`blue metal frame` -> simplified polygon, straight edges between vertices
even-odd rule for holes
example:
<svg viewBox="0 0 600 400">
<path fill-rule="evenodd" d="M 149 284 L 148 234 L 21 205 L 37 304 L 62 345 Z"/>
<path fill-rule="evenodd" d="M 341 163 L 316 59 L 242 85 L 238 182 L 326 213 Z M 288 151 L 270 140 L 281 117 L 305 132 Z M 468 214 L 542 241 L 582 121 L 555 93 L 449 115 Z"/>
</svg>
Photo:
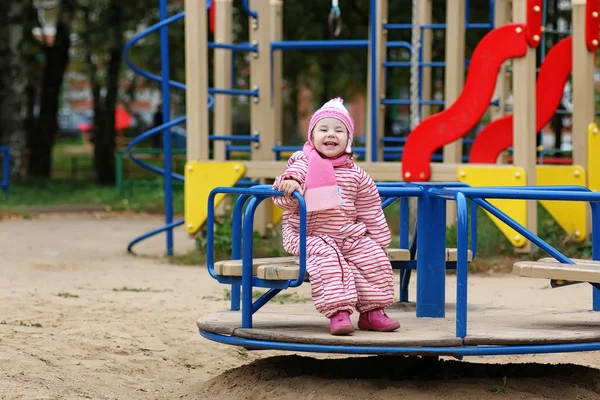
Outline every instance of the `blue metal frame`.
<svg viewBox="0 0 600 400">
<path fill-rule="evenodd" d="M 168 0 L 159 0 L 159 22 L 133 37 L 123 48 L 123 58 L 126 64 L 136 73 L 148 79 L 161 84 L 163 115 L 163 124 L 147 131 L 133 139 L 127 147 L 128 156 L 138 165 L 164 176 L 165 209 L 165 226 L 146 233 L 132 240 L 128 245 L 128 251 L 133 253 L 132 249 L 134 245 L 145 239 L 166 231 L 166 252 L 169 257 L 173 254 L 173 228 L 183 224 L 183 220 L 173 221 L 173 180 L 184 180 L 183 175 L 172 173 L 172 157 L 171 134 L 170 128 L 186 121 L 185 116 L 172 120 L 170 107 L 171 99 L 170 91 L 172 87 L 182 90 L 186 90 L 186 84 L 170 80 L 169 71 L 170 66 L 169 57 L 168 25 L 184 18 L 186 12 L 181 12 L 168 18 Z M 155 75 L 139 68 L 129 59 L 129 51 L 138 41 L 156 31 L 160 31 L 161 55 L 161 70 L 162 76 Z M 135 157 L 132 150 L 135 145 L 161 131 L 163 136 L 163 143 L 164 161 L 163 168 L 158 168 Z M 219 94 L 232 95 L 245 95 L 258 98 L 258 91 L 230 89 L 209 88 L 208 99 L 208 108 L 212 109 L 214 102 L 213 95 Z M 229 49 L 233 51 L 257 51 L 257 46 L 252 46 L 246 43 L 236 45 L 230 44 L 207 43 L 209 48 L 216 48 Z M 206 5 L 207 10 L 212 6 L 212 0 L 207 0 Z M 222 140 L 216 134 L 212 140 Z M 246 10 L 250 13 L 245 0 Z M 230 138 L 226 140 L 237 140 Z"/>
<path fill-rule="evenodd" d="M 382 99 L 375 98 L 377 92 L 371 88 L 371 127 L 371 140 L 374 144 L 377 139 L 377 112 L 379 104 L 388 106 L 391 105 L 411 105 L 411 99 L 393 99 L 386 96 Z M 422 106 L 427 105 L 444 105 L 445 101 L 427 100 L 423 100 L 422 83 L 423 68 L 428 67 L 445 67 L 446 62 L 423 62 L 422 46 L 420 46 L 418 69 L 418 97 L 419 115 L 422 116 Z M 488 23 L 470 23 L 470 1 L 467 0 L 465 12 L 465 29 L 494 29 L 495 4 L 495 0 L 489 0 L 489 8 Z M 382 28 L 389 30 L 407 30 L 412 29 L 412 24 L 400 23 L 401 24 L 385 23 Z M 389 61 L 382 64 L 387 68 L 396 67 L 411 67 L 411 61 Z M 375 27 L 376 21 L 374 17 L 376 4 L 376 0 L 371 0 L 371 22 L 370 31 L 371 37 L 375 37 Z M 421 36 L 425 29 L 439 30 L 446 29 L 447 24 L 432 24 L 420 24 Z M 376 44 L 373 42 L 371 58 L 371 78 L 374 83 L 376 67 L 374 63 L 375 54 L 373 50 Z M 376 146 L 372 146 L 372 151 L 371 156 L 373 161 L 377 161 L 377 151 Z M 468 162 L 468 156 L 463 156 L 463 162 Z M 443 157 L 436 157 L 435 161 L 443 161 Z M 465 60 L 466 67 L 469 65 L 469 60 Z M 491 105 L 495 105 L 498 102 L 492 102 Z"/>
<path fill-rule="evenodd" d="M 10 184 L 10 147 L 0 146 L 0 154 L 2 154 L 2 179 L 0 182 L 0 187 L 4 192 L 6 197 L 8 197 L 9 190 Z"/>
<path fill-rule="evenodd" d="M 460 356 L 518 354 L 600 350 L 600 343 L 536 345 L 530 346 L 466 346 L 464 341 L 467 335 L 468 273 L 468 252 L 470 246 L 475 257 L 477 250 L 476 215 L 478 206 L 495 216 L 562 263 L 575 263 L 527 229 L 489 203 L 487 199 L 507 199 L 584 201 L 589 202 L 592 209 L 592 231 L 600 229 L 600 193 L 593 193 L 588 188 L 577 186 L 492 187 L 476 188 L 460 183 L 419 183 L 389 182 L 376 185 L 385 207 L 397 200 L 401 200 L 401 248 L 408 248 L 408 197 L 417 197 L 418 203 L 417 229 L 420 235 L 414 234 L 410 249 L 413 256 L 417 248 L 427 248 L 419 256 L 416 262 L 410 261 L 402 268 L 416 268 L 418 276 L 416 317 L 444 318 L 445 296 L 445 274 L 449 264 L 444 260 L 445 242 L 445 218 L 446 200 L 455 201 L 458 216 L 457 261 L 456 337 L 462 339 L 462 345 L 455 347 L 382 347 L 312 345 L 244 339 L 200 331 L 201 336 L 218 342 L 256 348 L 264 348 L 294 351 L 333 352 L 356 354 L 431 354 Z M 209 198 L 209 213 L 207 243 L 207 262 L 209 274 L 221 283 L 232 284 L 232 310 L 240 310 L 239 286 L 242 286 L 241 310 L 243 328 L 252 328 L 252 315 L 283 289 L 303 284 L 306 268 L 306 210 L 303 198 L 299 193 L 293 193 L 300 206 L 300 271 L 297 279 L 279 282 L 265 281 L 252 276 L 253 219 L 256 208 L 260 202 L 270 197 L 284 195 L 267 185 L 259 185 L 248 189 L 217 188 L 212 191 Z M 242 277 L 229 277 L 217 276 L 214 272 L 213 232 L 214 220 L 214 197 L 219 193 L 240 195 L 234 207 L 232 259 L 242 259 Z M 592 283 L 593 296 L 592 309 L 600 312 L 600 285 Z M 258 301 L 252 302 L 252 290 L 254 286 L 271 288 Z M 600 238 L 595 234 L 592 238 L 593 260 L 600 260 Z M 469 229 L 471 236 L 469 244 Z"/>
<path fill-rule="evenodd" d="M 290 343 L 247 339 L 211 333 L 200 330 L 200 335 L 210 340 L 225 344 L 258 349 L 273 349 L 287 351 L 297 351 L 321 353 L 361 354 L 414 355 L 431 355 L 461 357 L 470 356 L 483 356 L 529 354 L 559 353 L 590 351 L 600 350 L 600 343 L 560 344 L 520 346 L 478 346 L 436 347 L 388 347 L 374 346 L 366 347 L 362 346 L 320 345 Z"/>
</svg>

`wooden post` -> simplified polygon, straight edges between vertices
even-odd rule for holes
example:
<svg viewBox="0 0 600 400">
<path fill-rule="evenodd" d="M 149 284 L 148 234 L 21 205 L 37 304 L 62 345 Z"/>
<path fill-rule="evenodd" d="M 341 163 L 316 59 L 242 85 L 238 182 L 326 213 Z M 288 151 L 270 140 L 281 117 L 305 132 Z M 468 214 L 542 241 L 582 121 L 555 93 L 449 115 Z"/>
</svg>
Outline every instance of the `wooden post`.
<svg viewBox="0 0 600 400">
<path fill-rule="evenodd" d="M 506 107 L 509 96 L 510 82 L 508 78 L 507 66 L 509 62 L 505 62 L 502 66 L 499 72 L 493 99 L 499 99 L 499 106 L 491 106 L 490 110 L 491 120 L 496 120 L 506 115 Z M 510 22 L 510 5 L 509 0 L 495 0 L 494 26 L 497 28 Z"/>
<path fill-rule="evenodd" d="M 388 7 L 388 0 L 376 0 L 377 7 L 375 21 L 376 21 L 375 34 L 375 56 L 373 61 L 371 54 L 371 46 L 374 38 L 370 38 L 368 50 L 369 56 L 367 83 L 367 111 L 366 146 L 366 161 L 373 162 L 372 151 L 374 146 L 377 152 L 377 161 L 383 161 L 383 144 L 380 139 L 383 137 L 385 126 L 385 118 L 386 106 L 380 104 L 380 100 L 385 99 L 386 89 L 386 84 L 385 79 L 386 73 L 386 69 L 383 65 L 387 58 L 387 30 L 383 29 L 383 25 L 388 23 L 387 19 Z M 377 102 L 377 128 L 375 143 L 372 139 L 372 101 Z M 373 84 L 376 85 L 376 95 L 371 97 L 371 88 Z M 372 68 L 376 68 L 375 82 L 373 82 L 371 75 Z"/>
<path fill-rule="evenodd" d="M 422 30 L 421 42 L 422 62 L 432 62 L 433 30 L 428 28 Z M 421 98 L 424 100 L 431 100 L 432 84 L 432 67 L 421 67 L 422 75 L 421 85 L 422 91 Z M 432 0 L 424 0 L 419 8 L 418 20 L 421 25 L 432 24 Z M 431 113 L 431 105 L 425 105 L 421 107 L 421 120 L 427 118 Z"/>
<path fill-rule="evenodd" d="M 275 143 L 275 131 L 273 127 L 275 119 L 271 99 L 271 65 L 270 60 L 271 50 L 270 45 L 272 25 L 274 21 L 271 19 L 269 3 L 263 0 L 251 0 L 251 7 L 258 15 L 257 20 L 249 16 L 250 43 L 258 46 L 258 52 L 252 54 L 250 61 L 250 85 L 252 90 L 258 90 L 260 96 L 251 98 L 250 113 L 251 135 L 259 138 L 259 142 L 252 142 L 251 153 L 252 161 L 265 161 L 274 160 L 274 154 L 272 148 Z M 264 236 L 272 223 L 272 203 L 265 200 L 257 210 L 254 222 L 254 229 Z M 267 182 L 261 179 L 261 183 Z"/>
<path fill-rule="evenodd" d="M 572 71 L 572 88 L 573 110 L 572 114 L 573 120 L 572 129 L 573 165 L 587 166 L 587 126 L 594 121 L 595 106 L 594 103 L 594 72 L 595 68 L 594 57 L 594 53 L 588 51 L 586 44 L 585 32 L 586 32 L 586 0 L 573 0 L 572 5 L 573 68 Z"/>
<path fill-rule="evenodd" d="M 506 61 L 501 67 L 498 75 L 497 82 L 493 98 L 499 100 L 498 106 L 492 106 L 490 110 L 491 121 L 504 117 L 506 113 L 507 102 L 510 95 L 510 74 L 507 69 L 510 61 Z M 495 4 L 494 21 L 494 27 L 497 28 L 510 22 L 510 12 L 511 8 L 510 3 L 511 0 L 496 0 Z M 498 158 L 497 163 L 502 164 L 507 164 L 507 153 L 505 150 Z"/>
<path fill-rule="evenodd" d="M 207 15 L 204 2 L 200 2 L 196 0 L 185 0 L 185 47 L 186 83 L 187 87 L 186 94 L 186 107 L 187 121 L 186 125 L 187 135 L 187 161 L 205 161 L 209 160 L 208 137 L 208 61 Z"/>
<path fill-rule="evenodd" d="M 572 96 L 573 101 L 572 122 L 572 144 L 573 164 L 588 167 L 587 147 L 588 143 L 587 128 L 589 124 L 594 122 L 595 118 L 594 77 L 595 65 L 594 52 L 588 51 L 586 41 L 586 0 L 572 0 L 572 36 L 573 40 Z M 587 212 L 587 232 L 591 233 L 591 214 L 588 207 Z"/>
<path fill-rule="evenodd" d="M 536 66 L 536 50 L 529 47 L 525 56 L 521 58 L 514 58 L 513 65 L 513 143 L 514 165 L 521 167 L 526 171 L 527 185 L 536 185 Z M 513 21 L 517 23 L 525 23 L 527 14 L 527 0 L 513 0 Z M 533 232 L 537 233 L 537 201 L 527 201 L 527 228 Z M 533 250 L 530 241 L 525 246 L 517 250 L 523 252 L 529 252 Z M 524 30 L 521 34 L 525 34 Z"/>
<path fill-rule="evenodd" d="M 463 90 L 465 73 L 465 30 L 466 0 L 447 0 L 446 22 L 447 26 L 445 41 L 445 57 L 446 61 L 445 74 L 445 109 L 449 108 L 458 98 Z M 443 159 L 444 163 L 454 163 L 458 164 L 462 163 L 462 139 L 459 139 L 443 147 Z M 456 206 L 448 201 L 446 208 L 446 226 L 454 225 L 456 221 Z"/>
<path fill-rule="evenodd" d="M 272 57 L 272 100 L 271 98 L 273 117 L 273 123 L 270 129 L 273 129 L 274 143 L 278 145 L 282 145 L 282 113 L 283 107 L 282 88 L 282 67 L 283 51 L 275 51 Z M 283 0 L 270 0 L 270 13 L 271 41 L 281 41 L 283 37 L 283 29 L 282 25 L 283 17 Z"/>
<path fill-rule="evenodd" d="M 215 15 L 216 19 L 215 34 L 215 43 L 230 44 L 232 41 L 232 6 L 233 0 L 215 0 Z M 216 135 L 231 135 L 232 129 L 232 97 L 229 95 L 215 95 L 214 116 L 214 127 Z M 232 76 L 231 71 L 232 51 L 228 49 L 214 49 L 214 77 L 215 87 L 219 89 L 230 89 Z M 226 159 L 226 142 L 222 140 L 214 141 L 214 160 L 223 161 Z"/>
</svg>

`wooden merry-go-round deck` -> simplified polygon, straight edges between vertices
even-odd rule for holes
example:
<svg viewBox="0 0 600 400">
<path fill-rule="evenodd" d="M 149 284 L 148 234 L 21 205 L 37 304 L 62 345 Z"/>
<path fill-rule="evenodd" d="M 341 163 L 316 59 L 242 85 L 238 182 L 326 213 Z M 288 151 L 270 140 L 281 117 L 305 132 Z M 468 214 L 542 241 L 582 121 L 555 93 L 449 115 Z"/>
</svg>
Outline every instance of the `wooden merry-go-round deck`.
<svg viewBox="0 0 600 400">
<path fill-rule="evenodd" d="M 385 333 L 356 330 L 353 334 L 346 336 L 332 336 L 328 330 L 328 320 L 316 312 L 286 314 L 260 311 L 253 316 L 253 329 L 241 328 L 241 313 L 228 311 L 202 316 L 196 321 L 201 334 L 207 332 L 212 340 L 216 337 L 235 339 L 239 345 L 245 340 L 267 344 L 262 348 L 277 348 L 278 343 L 314 346 L 331 346 L 331 351 L 352 352 L 353 347 L 379 348 L 374 353 L 385 353 L 385 349 L 400 348 L 429 348 L 428 352 L 435 352 L 435 348 L 446 349 L 439 353 L 448 353 L 447 348 L 504 346 L 575 345 L 589 344 L 587 350 L 600 350 L 600 313 L 591 310 L 581 309 L 569 311 L 540 307 L 509 308 L 505 307 L 470 305 L 468 309 L 468 334 L 464 339 L 456 337 L 455 306 L 448 304 L 445 318 L 416 318 L 414 304 L 398 303 L 387 309 L 388 316 L 398 319 L 402 326 L 397 332 Z M 560 346 L 551 346 L 539 352 L 570 350 L 560 350 Z M 358 315 L 354 314 L 352 318 L 356 328 Z M 335 347 L 342 346 L 350 351 Z"/>
</svg>

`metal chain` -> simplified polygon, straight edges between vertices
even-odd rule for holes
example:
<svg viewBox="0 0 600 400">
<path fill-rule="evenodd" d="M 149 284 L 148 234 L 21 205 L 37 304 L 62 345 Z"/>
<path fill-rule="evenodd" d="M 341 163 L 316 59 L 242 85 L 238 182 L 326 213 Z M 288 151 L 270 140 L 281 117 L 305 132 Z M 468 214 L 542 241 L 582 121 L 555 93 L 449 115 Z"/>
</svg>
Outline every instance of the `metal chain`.
<svg viewBox="0 0 600 400">
<path fill-rule="evenodd" d="M 415 128 L 419 123 L 419 114 L 420 109 L 419 100 L 419 57 L 421 45 L 421 33 L 418 10 L 418 5 L 420 0 L 412 0 L 412 22 L 411 41 L 412 51 L 411 55 L 410 82 L 410 98 L 411 102 L 410 111 L 411 116 L 410 117 L 411 130 Z"/>
</svg>

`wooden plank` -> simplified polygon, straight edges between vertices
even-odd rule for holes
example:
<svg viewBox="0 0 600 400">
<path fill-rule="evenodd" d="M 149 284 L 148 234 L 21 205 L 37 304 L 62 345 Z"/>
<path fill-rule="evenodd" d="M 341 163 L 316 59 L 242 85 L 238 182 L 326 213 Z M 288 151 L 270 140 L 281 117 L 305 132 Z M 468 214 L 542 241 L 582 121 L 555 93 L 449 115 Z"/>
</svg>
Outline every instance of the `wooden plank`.
<svg viewBox="0 0 600 400">
<path fill-rule="evenodd" d="M 378 160 L 383 160 L 383 144 L 380 139 L 383 135 L 385 127 L 385 117 L 386 107 L 380 104 L 380 100 L 385 98 L 386 92 L 385 74 L 387 69 L 383 65 L 387 57 L 387 30 L 383 30 L 383 24 L 387 23 L 388 13 L 388 0 L 376 0 L 376 21 L 375 34 L 376 44 L 374 61 L 368 63 L 367 76 L 367 93 L 371 93 L 371 87 L 375 84 L 376 92 L 375 96 L 367 96 L 367 113 L 366 140 L 366 152 L 365 159 L 369 161 L 373 161 L 371 155 L 374 146 L 376 150 Z M 377 118 L 377 132 L 375 132 L 376 140 L 372 142 L 372 118 Z M 372 83 L 371 72 L 374 65 L 377 70 L 375 77 L 375 82 Z M 372 101 L 377 102 L 376 108 L 376 115 L 372 116 Z M 365 127 L 355 127 L 357 131 Z M 369 47 L 372 42 L 371 37 L 369 43 Z M 368 50 L 370 55 L 371 50 L 370 46 Z"/>
<path fill-rule="evenodd" d="M 223 260 L 215 263 L 214 268 L 215 274 L 222 276 L 242 276 L 242 260 Z M 265 264 L 275 264 L 273 265 L 295 263 L 295 256 L 289 256 L 287 257 L 259 258 L 253 259 L 253 275 L 257 274 L 258 266 Z"/>
<path fill-rule="evenodd" d="M 526 55 L 521 58 L 514 58 L 513 63 L 513 139 L 514 165 L 523 168 L 526 173 L 527 185 L 536 186 L 536 109 L 536 49 L 528 48 Z M 513 21 L 517 23 L 526 23 L 528 0 L 513 0 Z M 537 230 L 537 201 L 527 201 L 527 228 L 535 234 Z M 515 250 L 521 252 L 529 252 L 533 250 L 530 241 L 524 246 Z"/>
<path fill-rule="evenodd" d="M 209 159 L 208 132 L 208 70 L 207 21 L 205 4 L 196 0 L 185 0 L 185 39 L 186 93 L 186 109 L 187 119 L 186 123 L 187 137 L 187 160 L 192 161 L 205 161 Z"/>
<path fill-rule="evenodd" d="M 276 15 L 277 4 L 273 10 L 269 2 L 262 0 L 250 0 L 251 7 L 258 15 L 258 20 L 249 16 L 249 31 L 250 43 L 258 46 L 258 52 L 250 54 L 250 89 L 259 91 L 259 98 L 251 97 L 250 111 L 251 135 L 259 137 L 259 142 L 253 142 L 251 148 L 251 159 L 261 161 L 274 160 L 276 154 L 271 150 L 276 141 L 274 125 L 276 124 L 276 116 L 271 101 L 271 53 L 270 44 L 274 27 L 273 25 L 277 19 L 281 20 L 281 15 Z M 264 202 L 256 209 L 254 224 L 254 229 L 264 237 L 272 226 L 272 202 Z M 261 180 L 260 184 L 269 184 L 267 180 Z M 276 11 L 271 15 L 271 10 Z"/>
<path fill-rule="evenodd" d="M 572 311 L 532 305 L 525 307 L 514 307 L 483 305 L 469 305 L 469 332 L 464 341 L 455 337 L 455 308 L 453 304 L 446 305 L 447 318 L 416 318 L 414 304 L 397 303 L 385 310 L 387 314 L 401 322 L 401 327 L 397 332 L 381 333 L 356 330 L 351 336 L 334 336 L 329 334 L 327 320 L 320 314 L 311 310 L 314 306 L 308 299 L 306 304 L 273 305 L 273 310 L 269 312 L 261 310 L 253 316 L 253 329 L 241 329 L 241 312 L 223 312 L 206 315 L 198 319 L 197 325 L 202 331 L 218 333 L 256 340 L 267 340 L 288 343 L 298 343 L 349 346 L 408 347 L 443 347 L 467 345 L 528 345 L 558 343 L 587 343 L 600 341 L 600 313 L 578 309 Z M 357 314 L 350 317 L 356 323 Z"/>
<path fill-rule="evenodd" d="M 575 258 L 571 258 L 571 260 L 577 264 L 599 264 L 600 266 L 600 261 L 596 260 L 583 259 Z M 554 258 L 549 257 L 545 257 L 537 260 L 539 262 L 550 262 L 559 263 L 559 261 Z"/>
<path fill-rule="evenodd" d="M 491 120 L 496 120 L 506 115 L 507 100 L 509 99 L 510 89 L 510 82 L 509 77 L 510 75 L 507 71 L 507 67 L 511 61 L 506 61 L 501 67 L 499 72 L 493 99 L 499 99 L 499 105 L 490 107 Z M 495 4 L 494 23 L 494 27 L 499 27 L 510 22 L 510 0 L 496 0 Z M 504 161 L 501 156 L 499 161 Z"/>
<path fill-rule="evenodd" d="M 358 165 L 362 168 L 376 181 L 392 181 L 397 182 L 402 181 L 401 170 L 401 163 L 397 162 L 373 163 L 363 162 L 359 162 Z M 249 161 L 243 163 L 246 167 L 246 177 L 254 179 L 261 178 L 274 179 L 285 171 L 286 161 Z M 456 173 L 461 164 L 431 163 L 432 173 L 432 181 L 445 182 L 456 182 L 457 178 Z M 498 167 L 494 164 L 489 167 Z"/>
<path fill-rule="evenodd" d="M 253 259 L 253 275 L 262 279 L 273 280 L 282 280 L 297 279 L 299 272 L 299 266 L 296 264 L 294 255 L 286 257 L 260 258 Z M 215 274 L 222 276 L 242 276 L 242 260 L 223 260 L 215 263 L 214 268 Z M 390 261 L 411 261 L 409 249 L 396 249 L 386 249 L 386 255 Z M 457 248 L 446 248 L 446 261 L 453 262 L 457 261 Z M 468 261 L 472 261 L 472 251 L 468 249 Z"/>
<path fill-rule="evenodd" d="M 267 280 L 274 280 L 278 281 L 283 280 L 293 280 L 298 278 L 300 268 L 298 264 L 292 263 L 288 263 L 284 264 L 278 264 L 258 265 L 256 275 L 259 278 Z"/>
<path fill-rule="evenodd" d="M 572 78 L 572 101 L 573 109 L 572 113 L 573 117 L 572 129 L 573 163 L 575 165 L 587 166 L 587 128 L 589 124 L 594 122 L 594 75 L 595 65 L 594 58 L 595 54 L 588 51 L 586 43 L 586 6 L 585 1 L 573 1 L 572 10 L 573 61 Z"/>
<path fill-rule="evenodd" d="M 457 258 L 458 252 L 456 248 L 447 248 L 446 251 L 446 261 L 451 262 L 456 262 Z M 473 260 L 473 254 L 472 250 L 468 250 L 468 260 L 469 262 Z"/>
<path fill-rule="evenodd" d="M 526 261 L 522 261 L 514 264 L 513 269 L 513 274 L 526 277 L 565 280 L 585 282 L 600 282 L 600 265 L 597 263 L 588 263 L 566 264 L 554 262 Z"/>
<path fill-rule="evenodd" d="M 215 43 L 228 44 L 232 43 L 232 8 L 233 0 L 215 0 L 215 14 L 216 18 L 215 35 Z M 213 111 L 214 115 L 214 127 L 216 135 L 222 135 L 226 136 L 231 135 L 232 129 L 232 96 L 226 95 L 215 95 L 215 103 Z M 219 89 L 231 89 L 231 80 L 232 76 L 231 71 L 232 51 L 228 49 L 214 49 L 214 77 L 215 87 Z M 222 140 L 218 140 L 214 142 L 214 160 L 223 161 L 226 159 L 226 142 Z"/>
<path fill-rule="evenodd" d="M 465 56 L 465 20 L 466 0 L 449 0 L 447 5 L 446 18 L 447 27 L 445 38 L 445 55 L 446 59 L 445 76 L 445 108 L 448 109 L 456 100 L 460 95 L 463 89 L 464 84 L 465 72 L 464 62 Z M 443 149 L 443 158 L 445 163 L 462 163 L 462 138 L 446 145 Z M 447 210 L 448 214 L 447 223 L 454 224 L 456 218 L 455 213 L 455 208 L 450 208 L 448 204 Z"/>
<path fill-rule="evenodd" d="M 386 253 L 387 256 L 390 261 L 410 261 L 411 257 L 410 256 L 410 251 L 407 249 L 388 249 L 387 248 Z"/>
</svg>

